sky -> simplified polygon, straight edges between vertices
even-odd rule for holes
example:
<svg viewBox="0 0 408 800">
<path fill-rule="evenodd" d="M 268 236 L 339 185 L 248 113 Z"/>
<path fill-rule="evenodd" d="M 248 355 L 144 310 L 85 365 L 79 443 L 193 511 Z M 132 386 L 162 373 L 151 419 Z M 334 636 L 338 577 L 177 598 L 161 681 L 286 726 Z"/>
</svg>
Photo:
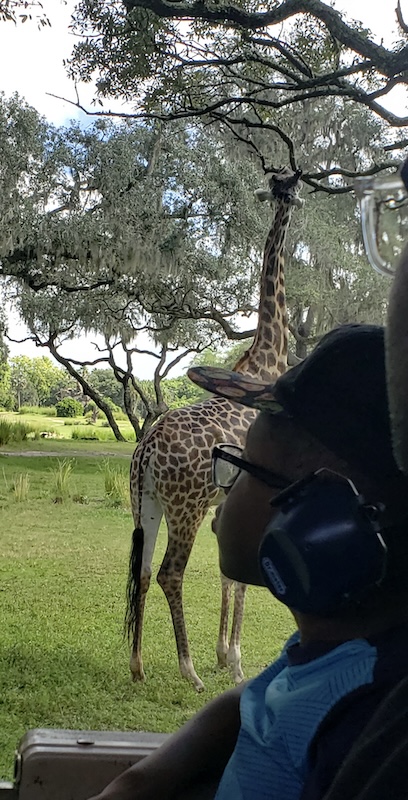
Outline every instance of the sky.
<svg viewBox="0 0 408 800">
<path fill-rule="evenodd" d="M 75 93 L 73 85 L 66 75 L 62 60 L 69 57 L 75 40 L 68 28 L 72 11 L 76 0 L 42 0 L 44 10 L 50 19 L 52 26 L 38 29 L 34 20 L 23 24 L 0 23 L 0 88 L 8 96 L 16 91 L 21 95 L 44 116 L 56 125 L 66 124 L 71 119 L 78 119 L 79 113 L 72 105 L 49 95 L 56 95 L 75 100 Z M 372 30 L 376 42 L 391 46 L 397 37 L 395 18 L 395 2 L 376 2 L 372 0 L 335 0 L 334 7 L 351 19 L 357 19 Z M 74 341 L 62 352 L 75 358 L 90 358 L 95 356 L 95 350 L 84 340 Z M 10 344 L 10 356 L 25 354 L 32 357 L 48 354 L 43 350 L 38 350 L 33 344 L 25 343 L 21 345 Z M 137 366 L 138 377 L 151 379 L 156 361 L 148 357 L 139 356 Z M 402 114 L 401 103 L 405 103 L 407 114 L 406 96 L 397 91 L 387 102 L 387 107 Z M 90 85 L 81 85 L 79 89 L 81 103 L 90 109 L 94 88 Z M 16 319 L 11 319 L 10 334 L 15 338 L 23 338 L 27 332 Z M 404 18 L 408 21 L 408 0 L 400 0 Z M 87 124 L 88 117 L 81 115 L 81 124 Z M 184 371 L 186 364 L 179 367 L 178 374 Z M 146 347 L 147 342 L 143 341 L 139 346 Z"/>
</svg>

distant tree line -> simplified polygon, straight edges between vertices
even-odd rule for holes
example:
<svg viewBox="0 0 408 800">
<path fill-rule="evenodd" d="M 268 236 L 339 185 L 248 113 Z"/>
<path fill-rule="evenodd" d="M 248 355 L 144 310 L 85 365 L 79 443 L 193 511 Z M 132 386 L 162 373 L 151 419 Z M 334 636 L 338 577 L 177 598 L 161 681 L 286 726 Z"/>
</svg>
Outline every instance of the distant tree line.
<svg viewBox="0 0 408 800">
<path fill-rule="evenodd" d="M 86 412 L 91 407 L 90 398 L 84 394 L 81 385 L 71 377 L 66 370 L 54 364 L 49 357 L 44 356 L 31 358 L 24 355 L 7 358 L 7 349 L 4 344 L 0 350 L 0 410 L 17 411 L 26 406 L 51 407 L 56 405 L 67 398 L 71 398 L 79 402 L 79 406 Z M 123 388 L 116 378 L 112 369 L 96 369 L 86 370 L 88 379 L 91 380 L 93 386 L 113 410 L 125 411 Z M 182 376 L 163 380 L 163 394 L 166 404 L 170 409 L 184 406 L 199 401 L 202 397 L 202 392 L 183 374 Z M 145 413 L 140 396 L 134 393 L 134 412 L 142 418 Z M 141 384 L 147 396 L 154 397 L 154 385 L 152 380 L 142 380 Z"/>
</svg>

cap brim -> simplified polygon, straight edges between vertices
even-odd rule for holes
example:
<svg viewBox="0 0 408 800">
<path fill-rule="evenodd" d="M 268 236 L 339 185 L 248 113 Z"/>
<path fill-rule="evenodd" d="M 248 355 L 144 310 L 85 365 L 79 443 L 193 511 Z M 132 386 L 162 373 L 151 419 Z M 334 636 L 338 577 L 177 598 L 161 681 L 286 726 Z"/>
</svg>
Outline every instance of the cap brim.
<svg viewBox="0 0 408 800">
<path fill-rule="evenodd" d="M 264 384 L 244 374 L 215 367 L 203 367 L 191 367 L 187 372 L 188 377 L 201 388 L 217 395 L 246 406 L 272 413 L 283 413 L 283 408 L 277 401 L 274 395 L 274 384 Z"/>
</svg>

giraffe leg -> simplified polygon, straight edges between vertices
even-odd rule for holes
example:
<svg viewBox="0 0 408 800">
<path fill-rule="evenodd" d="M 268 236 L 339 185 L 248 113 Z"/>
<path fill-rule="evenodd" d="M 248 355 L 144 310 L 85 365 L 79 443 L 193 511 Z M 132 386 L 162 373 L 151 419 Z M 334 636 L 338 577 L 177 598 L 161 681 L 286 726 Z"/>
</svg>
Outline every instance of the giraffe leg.
<svg viewBox="0 0 408 800">
<path fill-rule="evenodd" d="M 197 516 L 197 509 L 194 509 L 194 520 L 192 512 L 180 514 L 177 518 L 177 538 L 175 534 L 175 522 L 166 516 L 168 528 L 168 545 L 157 579 L 166 597 L 171 613 L 177 648 L 180 674 L 193 684 L 197 692 L 203 691 L 205 687 L 195 670 L 190 653 L 189 645 L 184 615 L 182 589 L 184 573 L 192 548 L 198 528 L 205 515 L 207 508 L 199 510 L 201 515 Z"/>
<path fill-rule="evenodd" d="M 234 583 L 220 572 L 221 584 L 221 607 L 219 633 L 216 648 L 217 659 L 219 668 L 224 668 L 228 666 L 227 661 L 227 656 L 229 647 L 228 636 L 228 627 L 229 611 L 232 583 Z"/>
<path fill-rule="evenodd" d="M 143 624 L 146 596 L 150 585 L 151 575 L 151 565 L 159 527 L 163 513 L 159 502 L 152 494 L 144 493 L 140 521 L 135 519 L 135 524 L 139 523 L 139 530 L 143 532 L 143 542 L 138 544 L 143 547 L 141 561 L 140 574 L 132 576 L 132 588 L 129 599 L 130 622 L 129 627 L 133 634 L 133 642 L 130 660 L 130 668 L 133 681 L 143 681 L 145 677 L 142 656 L 142 640 Z M 131 563 L 135 556 L 135 544 L 131 554 Z"/>
<path fill-rule="evenodd" d="M 241 665 L 241 656 L 240 639 L 244 610 L 245 598 L 248 585 L 234 582 L 234 609 L 233 618 L 230 641 L 227 657 L 227 663 L 232 675 L 234 681 L 237 685 L 243 681 L 244 677 Z"/>
</svg>

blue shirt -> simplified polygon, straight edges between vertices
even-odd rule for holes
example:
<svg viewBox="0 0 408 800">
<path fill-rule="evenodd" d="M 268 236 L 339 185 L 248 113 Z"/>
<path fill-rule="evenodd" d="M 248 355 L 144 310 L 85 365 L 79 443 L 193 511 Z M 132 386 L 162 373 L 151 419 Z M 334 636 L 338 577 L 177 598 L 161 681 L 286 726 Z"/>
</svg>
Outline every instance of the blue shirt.
<svg viewBox="0 0 408 800">
<path fill-rule="evenodd" d="M 386 693 L 408 672 L 408 625 L 370 639 L 355 639 L 342 643 L 315 643 L 305 646 L 299 645 L 299 635 L 295 634 L 286 644 L 280 657 L 245 688 L 241 698 L 241 727 L 236 746 L 218 788 L 215 800 L 316 800 L 322 797 L 354 741 Z"/>
</svg>

